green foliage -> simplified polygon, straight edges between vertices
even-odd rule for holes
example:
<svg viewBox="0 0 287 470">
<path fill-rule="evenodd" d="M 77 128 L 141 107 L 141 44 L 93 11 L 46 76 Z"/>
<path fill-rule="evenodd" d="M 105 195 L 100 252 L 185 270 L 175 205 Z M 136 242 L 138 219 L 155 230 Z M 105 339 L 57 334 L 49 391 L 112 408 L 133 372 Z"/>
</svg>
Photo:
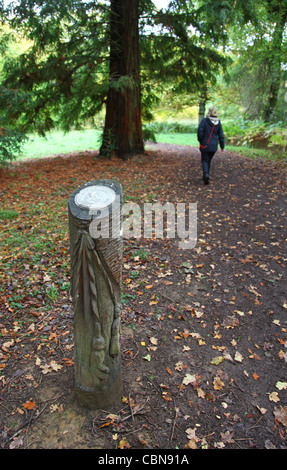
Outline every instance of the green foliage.
<svg viewBox="0 0 287 470">
<path fill-rule="evenodd" d="M 270 135 L 268 146 L 269 147 L 273 149 L 275 149 L 276 153 L 282 153 L 287 159 L 287 132 L 286 128 L 282 129 L 277 129 L 275 134 Z"/>
<path fill-rule="evenodd" d="M 100 111 L 107 91 L 108 30 L 104 26 L 108 11 L 104 4 L 96 2 L 84 2 L 68 0 L 61 2 L 35 2 L 22 0 L 14 7 L 13 16 L 8 20 L 14 29 L 27 35 L 31 42 L 31 48 L 23 54 L 13 57 L 7 57 L 4 64 L 5 84 L 11 89 L 18 89 L 29 96 L 29 100 L 23 102 L 21 114 L 16 116 L 11 109 L 7 116 L 8 122 L 16 122 L 27 132 L 36 132 L 43 136 L 48 131 L 56 127 L 68 130 L 73 126 L 79 129 L 84 121 L 91 118 Z"/>
<path fill-rule="evenodd" d="M 102 145 L 101 155 L 110 158 L 115 154 L 117 150 L 116 140 L 111 130 L 106 131 L 108 132 L 102 133 L 100 134 L 98 140 L 98 146 Z"/>
<path fill-rule="evenodd" d="M 142 131 L 143 135 L 143 140 L 146 141 L 157 142 L 157 138 L 156 137 L 155 132 L 150 124 L 146 125 L 143 125 Z"/>
<path fill-rule="evenodd" d="M 229 35 L 230 47 L 232 51 L 233 62 L 228 69 L 226 75 L 226 86 L 223 91 L 222 101 L 232 107 L 236 102 L 243 110 L 246 117 L 250 119 L 263 120 L 269 123 L 275 123 L 283 118 L 284 106 L 284 100 L 281 95 L 284 84 L 284 71 L 287 62 L 286 43 L 287 0 L 279 3 L 271 1 L 254 2 L 254 18 L 252 23 L 248 22 L 240 27 L 230 27 Z"/>
<path fill-rule="evenodd" d="M 26 139 L 25 135 L 20 126 L 15 126 L 13 122 L 9 122 L 8 114 L 16 116 L 20 114 L 24 103 L 27 98 L 27 95 L 17 90 L 9 89 L 5 84 L 0 87 L 0 166 L 6 165 L 10 161 L 16 159 Z M 15 38 L 12 33 L 8 28 L 3 27 L 0 33 L 0 57 L 6 54 L 12 58 L 14 51 L 13 47 L 15 42 Z M 0 60 L 0 76 L 5 77 L 3 70 L 3 61 Z"/>
<path fill-rule="evenodd" d="M 283 122 L 279 122 L 275 124 L 267 124 L 265 121 L 240 119 L 236 122 L 224 122 L 223 124 L 226 137 L 229 144 L 244 146 L 252 148 L 272 149 L 276 154 L 280 154 L 282 156 L 286 156 L 287 136 L 286 128 Z"/>
<path fill-rule="evenodd" d="M 2 128 L 0 136 L 0 166 L 4 166 L 10 161 L 16 159 L 19 154 L 25 140 L 26 140 L 26 136 L 19 132 Z"/>
<path fill-rule="evenodd" d="M 154 122 L 147 124 L 146 123 L 146 128 L 150 131 L 156 133 L 154 134 L 161 133 L 166 133 L 164 134 L 173 133 L 196 133 L 197 131 L 197 123 L 184 123 L 173 121 L 154 121 Z"/>
</svg>

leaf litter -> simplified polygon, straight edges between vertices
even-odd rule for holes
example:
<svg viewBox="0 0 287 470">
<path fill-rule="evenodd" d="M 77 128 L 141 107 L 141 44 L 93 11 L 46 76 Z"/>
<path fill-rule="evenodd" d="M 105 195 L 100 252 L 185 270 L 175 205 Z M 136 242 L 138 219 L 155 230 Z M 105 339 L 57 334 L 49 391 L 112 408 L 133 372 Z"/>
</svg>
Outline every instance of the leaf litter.
<svg viewBox="0 0 287 470">
<path fill-rule="evenodd" d="M 287 417 L 286 227 L 286 168 L 283 164 L 251 159 L 226 152 L 215 157 L 211 185 L 202 186 L 199 152 L 195 148 L 156 144 L 142 156 L 135 156 L 129 161 L 95 159 L 97 152 L 87 152 L 13 165 L 1 171 L 1 194 L 4 198 L 1 220 L 2 238 L 1 244 L 0 391 L 0 444 L 2 448 L 92 448 L 113 449 L 154 448 L 205 449 L 286 448 Z M 73 388 L 73 314 L 69 289 L 69 244 L 66 201 L 74 189 L 88 180 L 99 178 L 117 179 L 122 183 L 125 198 L 141 204 L 147 201 L 198 203 L 198 240 L 194 250 L 178 250 L 178 240 L 150 238 L 124 240 L 123 267 L 123 307 L 121 345 L 124 388 L 121 407 L 113 410 L 84 410 L 75 402 Z M 5 219 L 5 209 L 14 211 L 15 217 Z"/>
</svg>

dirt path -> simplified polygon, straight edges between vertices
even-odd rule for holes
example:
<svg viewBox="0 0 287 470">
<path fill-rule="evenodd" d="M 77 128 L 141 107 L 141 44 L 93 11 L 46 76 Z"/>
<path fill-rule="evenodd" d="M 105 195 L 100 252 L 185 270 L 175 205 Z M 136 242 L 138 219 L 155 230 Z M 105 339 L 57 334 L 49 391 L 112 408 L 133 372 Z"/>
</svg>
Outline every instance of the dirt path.
<svg viewBox="0 0 287 470">
<path fill-rule="evenodd" d="M 30 302 L 23 313 L 8 307 L 12 274 L 4 271 L 0 325 L 0 445 L 4 448 L 57 449 L 184 449 L 205 448 L 212 449 L 287 448 L 287 366 L 286 211 L 286 170 L 280 164 L 264 161 L 255 161 L 226 152 L 217 154 L 214 159 L 210 185 L 203 186 L 198 149 L 156 144 L 150 147 L 145 156 L 137 156 L 131 161 L 123 162 L 115 158 L 108 161 L 94 160 L 93 154 L 88 152 L 79 158 L 75 155 L 20 164 L 2 173 L 0 193 L 3 197 L 2 207 L 16 207 L 22 200 L 47 201 L 57 192 L 64 199 L 81 183 L 94 178 L 114 178 L 122 182 L 126 198 L 141 204 L 147 202 L 197 203 L 198 230 L 196 247 L 191 250 L 179 250 L 178 240 L 164 239 L 126 240 L 124 252 L 123 285 L 122 352 L 124 390 L 122 406 L 113 410 L 88 411 L 79 407 L 74 398 L 73 383 L 73 361 L 72 309 L 70 297 L 59 298 L 43 316 L 35 313 L 38 307 Z M 23 231 L 30 230 L 23 211 L 21 223 Z M 49 179 L 43 196 L 43 174 Z M 50 364 L 48 373 L 43 374 L 43 364 Z M 3 230 L 8 230 L 7 222 L 3 221 Z M 67 238 L 62 245 L 68 248 Z M 46 253 L 41 261 L 45 265 Z M 22 255 L 17 253 L 20 264 Z M 16 272 L 15 278 L 22 281 Z"/>
</svg>

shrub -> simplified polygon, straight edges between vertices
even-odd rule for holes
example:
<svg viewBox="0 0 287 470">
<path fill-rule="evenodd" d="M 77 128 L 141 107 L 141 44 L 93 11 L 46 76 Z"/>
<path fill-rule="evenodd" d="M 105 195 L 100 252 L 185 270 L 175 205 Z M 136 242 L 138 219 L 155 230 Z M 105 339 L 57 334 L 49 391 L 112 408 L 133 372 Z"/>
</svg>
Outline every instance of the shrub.
<svg viewBox="0 0 287 470">
<path fill-rule="evenodd" d="M 24 142 L 28 138 L 24 134 L 14 131 L 10 131 L 4 128 L 0 128 L 0 166 L 5 166 L 8 162 L 16 159 L 21 149 Z"/>
<path fill-rule="evenodd" d="M 164 133 L 162 134 L 177 133 L 196 133 L 197 131 L 197 124 L 195 123 L 189 122 L 191 123 L 172 121 L 153 121 L 153 122 L 145 124 L 145 129 L 155 134 Z"/>
</svg>

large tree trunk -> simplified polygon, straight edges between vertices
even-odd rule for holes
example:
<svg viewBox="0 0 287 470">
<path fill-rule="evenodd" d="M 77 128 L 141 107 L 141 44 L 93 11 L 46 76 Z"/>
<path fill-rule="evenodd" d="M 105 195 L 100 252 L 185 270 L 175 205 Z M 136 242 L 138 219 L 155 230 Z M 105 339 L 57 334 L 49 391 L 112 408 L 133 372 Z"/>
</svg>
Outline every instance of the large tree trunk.
<svg viewBox="0 0 287 470">
<path fill-rule="evenodd" d="M 132 153 L 142 153 L 144 149 L 142 133 L 141 110 L 139 43 L 138 16 L 139 0 L 111 0 L 111 13 L 110 22 L 111 26 L 110 67 L 110 85 L 107 99 L 105 125 L 102 145 L 100 151 L 100 155 L 110 155 L 114 152 L 118 156 L 126 160 Z"/>
</svg>

